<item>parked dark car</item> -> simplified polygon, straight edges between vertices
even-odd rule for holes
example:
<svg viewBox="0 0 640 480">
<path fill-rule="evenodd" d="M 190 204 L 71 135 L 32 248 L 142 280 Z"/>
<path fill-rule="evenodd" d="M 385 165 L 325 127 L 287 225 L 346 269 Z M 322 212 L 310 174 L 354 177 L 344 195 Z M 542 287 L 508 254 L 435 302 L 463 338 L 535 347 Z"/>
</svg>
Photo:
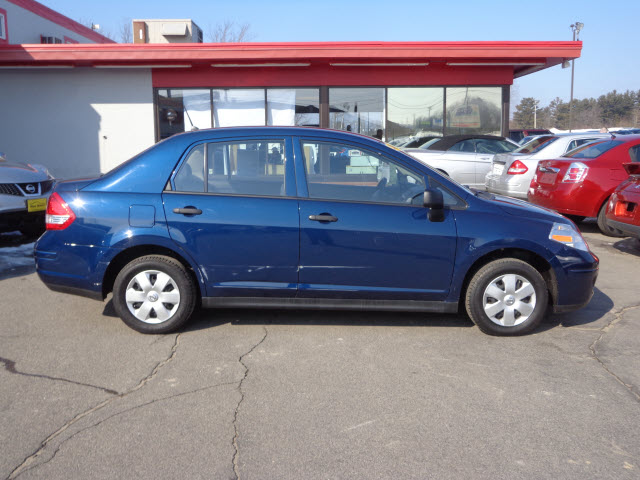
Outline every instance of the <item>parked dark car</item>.
<svg viewBox="0 0 640 480">
<path fill-rule="evenodd" d="M 534 136 L 548 134 L 552 133 L 550 130 L 546 129 L 528 128 L 530 129 L 509 129 L 509 137 L 513 142 L 519 143 L 525 137 L 530 136 Z"/>
<path fill-rule="evenodd" d="M 379 140 L 350 133 L 308 128 L 249 127 L 205 130 L 172 136 L 97 179 L 61 182 L 56 188 L 47 207 L 47 229 L 34 248 L 38 275 L 51 289 L 102 299 L 112 291 L 115 310 L 127 325 L 143 333 L 162 333 L 176 330 L 188 320 L 195 306 L 227 308 L 239 307 L 453 312 L 464 309 L 483 332 L 498 335 L 519 335 L 535 329 L 551 305 L 556 312 L 583 307 L 591 297 L 599 263 L 573 224 L 560 215 L 514 200 L 469 190 Z M 339 169 L 330 169 L 337 154 L 349 160 Z M 277 160 L 269 152 L 279 152 Z"/>
</svg>

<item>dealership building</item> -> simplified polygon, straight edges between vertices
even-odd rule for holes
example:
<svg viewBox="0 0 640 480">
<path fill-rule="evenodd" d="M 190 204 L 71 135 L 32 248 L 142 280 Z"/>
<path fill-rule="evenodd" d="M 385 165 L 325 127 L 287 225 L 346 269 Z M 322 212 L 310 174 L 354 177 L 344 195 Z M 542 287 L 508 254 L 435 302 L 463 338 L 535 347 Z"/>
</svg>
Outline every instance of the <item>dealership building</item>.
<svg viewBox="0 0 640 480">
<path fill-rule="evenodd" d="M 206 44 L 202 43 L 0 44 L 0 92 L 3 114 L 0 118 L 0 148 L 10 160 L 45 164 L 59 179 L 102 173 L 168 136 L 188 130 L 246 125 L 284 125 L 317 126 L 351 131 L 388 140 L 414 135 L 473 133 L 507 134 L 512 80 L 578 58 L 583 44 L 579 42 L 359 42 Z"/>
</svg>

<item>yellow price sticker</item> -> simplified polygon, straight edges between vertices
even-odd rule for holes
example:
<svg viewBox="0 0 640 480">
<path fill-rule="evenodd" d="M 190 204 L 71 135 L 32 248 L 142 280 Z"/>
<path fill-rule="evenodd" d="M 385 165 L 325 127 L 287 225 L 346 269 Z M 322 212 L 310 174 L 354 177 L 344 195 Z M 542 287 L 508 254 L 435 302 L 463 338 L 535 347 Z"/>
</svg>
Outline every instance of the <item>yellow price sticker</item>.
<svg viewBox="0 0 640 480">
<path fill-rule="evenodd" d="M 45 198 L 40 198 L 36 199 L 33 199 L 27 200 L 27 206 L 28 212 L 34 212 L 46 210 L 47 204 L 47 199 Z"/>
</svg>

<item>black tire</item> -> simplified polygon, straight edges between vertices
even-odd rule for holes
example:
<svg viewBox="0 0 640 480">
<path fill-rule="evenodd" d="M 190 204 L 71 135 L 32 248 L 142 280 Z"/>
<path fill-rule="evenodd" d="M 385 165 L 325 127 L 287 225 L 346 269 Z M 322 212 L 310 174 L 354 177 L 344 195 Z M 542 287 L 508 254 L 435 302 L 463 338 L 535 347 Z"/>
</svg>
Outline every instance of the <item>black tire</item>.
<svg viewBox="0 0 640 480">
<path fill-rule="evenodd" d="M 609 200 L 607 199 L 601 207 L 597 217 L 597 224 L 599 229 L 604 235 L 612 237 L 621 238 L 627 236 L 620 230 L 615 228 L 608 225 L 606 221 L 606 211 Z"/>
<path fill-rule="evenodd" d="M 150 255 L 137 258 L 126 265 L 118 274 L 115 280 L 113 290 L 113 303 L 118 316 L 130 327 L 139 332 L 149 334 L 160 334 L 175 331 L 188 321 L 192 314 L 197 301 L 197 290 L 193 280 L 184 266 L 178 261 L 170 257 L 158 255 Z M 162 281 L 166 285 L 154 289 L 158 281 Z M 131 301 L 127 302 L 127 290 L 132 296 Z M 141 301 L 135 301 L 138 295 Z M 147 285 L 139 285 L 147 281 Z M 163 297 L 168 302 L 162 302 Z M 162 316 L 168 317 L 163 321 Z"/>
<path fill-rule="evenodd" d="M 489 335 L 506 336 L 522 335 L 530 332 L 537 328 L 546 313 L 548 302 L 548 288 L 542 276 L 536 269 L 526 262 L 512 258 L 506 258 L 491 262 L 478 270 L 472 278 L 466 292 L 465 304 L 468 315 L 481 331 Z M 504 290 L 504 297 L 498 300 L 492 297 L 488 291 L 487 306 L 490 312 L 497 311 L 494 315 L 495 321 L 485 312 L 485 294 L 491 285 L 495 288 Z M 507 285 L 503 282 L 504 288 L 499 287 L 501 278 L 513 282 L 514 296 L 509 294 Z M 524 281 L 533 287 L 533 294 L 526 297 L 517 298 L 519 291 L 522 296 L 531 290 Z M 514 325 L 503 325 L 496 322 L 509 323 L 510 314 L 508 310 L 513 312 Z M 500 306 L 504 306 L 501 318 L 495 318 L 500 316 Z M 493 303 L 495 308 L 491 310 Z M 530 312 L 525 311 L 532 308 Z M 513 309 L 508 308 L 513 305 Z"/>
<path fill-rule="evenodd" d="M 573 215 L 567 215 L 569 214 L 565 215 L 564 216 L 571 220 L 575 223 L 577 224 L 582 222 L 587 217 L 583 216 Z"/>
</svg>

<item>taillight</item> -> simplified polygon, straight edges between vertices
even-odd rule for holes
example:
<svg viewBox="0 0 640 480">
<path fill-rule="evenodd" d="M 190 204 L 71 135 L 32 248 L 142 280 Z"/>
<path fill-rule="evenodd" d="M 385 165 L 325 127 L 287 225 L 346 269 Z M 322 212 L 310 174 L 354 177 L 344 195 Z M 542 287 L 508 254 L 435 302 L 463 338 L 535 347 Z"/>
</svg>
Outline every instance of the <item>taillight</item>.
<svg viewBox="0 0 640 480">
<path fill-rule="evenodd" d="M 48 201 L 45 220 L 46 228 L 48 230 L 62 230 L 67 228 L 76 218 L 76 216 L 69 206 L 60 196 L 56 191 L 50 197 Z"/>
<path fill-rule="evenodd" d="M 522 162 L 519 160 L 515 160 L 517 161 L 513 162 L 507 172 L 507 174 L 511 175 L 515 175 L 522 174 L 526 173 L 528 170 L 527 166 Z"/>
<path fill-rule="evenodd" d="M 583 181 L 586 177 L 588 172 L 588 168 L 585 164 L 578 162 L 573 162 L 569 167 L 562 181 L 564 183 L 579 183 Z"/>
</svg>

